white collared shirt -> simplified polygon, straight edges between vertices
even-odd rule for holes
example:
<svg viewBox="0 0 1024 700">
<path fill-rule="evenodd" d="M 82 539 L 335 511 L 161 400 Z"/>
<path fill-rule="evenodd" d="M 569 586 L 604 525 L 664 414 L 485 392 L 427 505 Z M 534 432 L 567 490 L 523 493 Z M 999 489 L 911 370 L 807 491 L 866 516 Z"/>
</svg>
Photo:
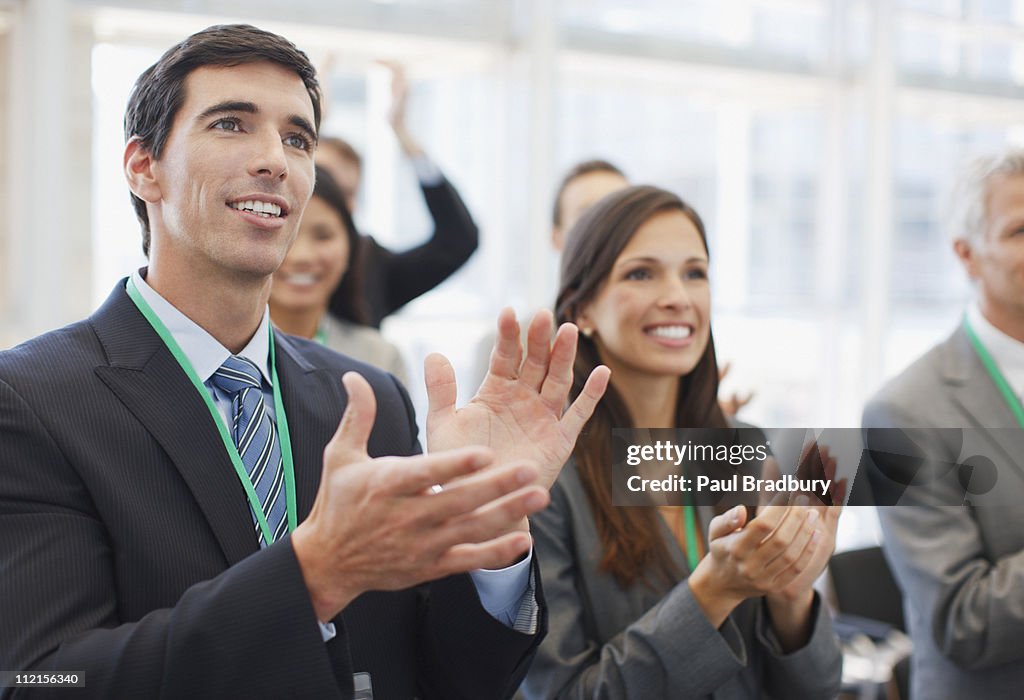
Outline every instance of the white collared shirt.
<svg viewBox="0 0 1024 700">
<path fill-rule="evenodd" d="M 970 325 L 979 340 L 992 357 L 1001 373 L 1018 398 L 1024 401 L 1024 343 L 1006 334 L 994 326 L 985 317 L 976 303 L 969 306 L 966 313 Z"/>
</svg>

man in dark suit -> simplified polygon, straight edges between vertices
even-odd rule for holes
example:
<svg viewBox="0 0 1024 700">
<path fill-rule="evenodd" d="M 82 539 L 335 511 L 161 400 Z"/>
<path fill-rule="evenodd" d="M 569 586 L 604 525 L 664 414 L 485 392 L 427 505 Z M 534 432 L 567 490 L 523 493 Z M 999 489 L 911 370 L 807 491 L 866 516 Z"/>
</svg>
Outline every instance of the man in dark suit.
<svg viewBox="0 0 1024 700">
<path fill-rule="evenodd" d="M 914 645 L 911 678 L 913 697 L 941 700 L 975 697 L 1020 698 L 1024 664 L 1024 499 L 1024 323 L 1024 152 L 1012 151 L 976 162 L 960 183 L 953 220 L 954 249 L 976 288 L 977 296 L 954 333 L 887 384 L 865 408 L 863 422 L 873 447 L 893 445 L 888 457 L 876 460 L 883 467 L 872 475 L 883 531 L 885 552 L 904 594 L 905 615 Z M 900 454 L 912 454 L 914 459 L 893 458 Z"/>
<path fill-rule="evenodd" d="M 408 396 L 394 378 L 307 342 L 273 333 L 266 311 L 272 273 L 283 259 L 312 190 L 313 158 L 320 111 L 316 76 L 305 55 L 284 39 L 248 26 L 210 27 L 174 47 L 139 78 L 127 108 L 124 168 L 143 229 L 150 265 L 117 285 L 105 304 L 88 319 L 35 339 L 0 356 L 0 670 L 79 674 L 87 697 L 385 697 L 488 698 L 513 693 L 545 625 L 525 516 L 545 506 L 549 487 L 607 382 L 607 370 L 595 372 L 585 397 L 562 415 L 574 353 L 575 329 L 563 328 L 549 351 L 544 317 L 534 320 L 526 362 L 518 362 L 518 325 L 505 312 L 488 381 L 470 404 L 456 412 L 453 368 L 439 355 L 427 359 L 430 455 L 420 455 Z M 47 689 L 13 688 L 13 697 Z"/>
</svg>

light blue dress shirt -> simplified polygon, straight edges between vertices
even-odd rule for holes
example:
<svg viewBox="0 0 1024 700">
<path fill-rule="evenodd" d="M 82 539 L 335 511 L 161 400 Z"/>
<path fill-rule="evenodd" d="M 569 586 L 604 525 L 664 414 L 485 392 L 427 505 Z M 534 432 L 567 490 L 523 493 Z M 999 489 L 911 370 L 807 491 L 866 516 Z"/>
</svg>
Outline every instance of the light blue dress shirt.
<svg viewBox="0 0 1024 700">
<path fill-rule="evenodd" d="M 186 316 L 147 284 L 140 271 L 133 272 L 132 279 L 140 293 L 173 337 L 206 387 L 227 425 L 232 423 L 231 398 L 214 386 L 210 378 L 232 353 L 206 331 Z M 496 570 L 477 570 L 470 573 L 484 609 L 493 617 L 507 626 L 532 635 L 536 625 L 536 604 L 531 574 L 532 550 L 524 560 L 504 569 Z M 276 420 L 268 362 L 270 333 L 269 309 L 267 309 L 253 337 L 238 355 L 254 363 L 262 374 L 265 404 L 272 419 Z M 324 641 L 332 639 L 337 634 L 333 623 L 319 622 Z"/>
</svg>

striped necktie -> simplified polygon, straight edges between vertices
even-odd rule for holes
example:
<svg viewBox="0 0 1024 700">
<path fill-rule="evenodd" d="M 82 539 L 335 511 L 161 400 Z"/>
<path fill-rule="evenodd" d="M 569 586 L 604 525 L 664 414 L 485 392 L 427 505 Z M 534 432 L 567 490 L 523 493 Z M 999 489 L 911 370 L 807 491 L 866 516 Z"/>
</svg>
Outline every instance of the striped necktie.
<svg viewBox="0 0 1024 700">
<path fill-rule="evenodd" d="M 232 399 L 232 419 L 231 434 L 243 465 L 257 495 L 275 542 L 287 531 L 286 499 L 283 493 L 284 473 L 279 440 L 275 423 L 270 416 L 264 398 L 260 371 L 250 360 L 232 355 L 215 372 L 211 378 L 212 383 Z M 256 533 L 261 547 L 268 546 L 256 517 L 253 512 Z"/>
</svg>

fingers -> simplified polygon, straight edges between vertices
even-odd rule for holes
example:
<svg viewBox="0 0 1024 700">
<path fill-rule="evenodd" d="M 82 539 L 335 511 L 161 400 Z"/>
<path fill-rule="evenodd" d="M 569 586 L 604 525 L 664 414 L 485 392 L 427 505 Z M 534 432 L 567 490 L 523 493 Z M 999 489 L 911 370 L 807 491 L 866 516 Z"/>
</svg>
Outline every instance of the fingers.
<svg viewBox="0 0 1024 700">
<path fill-rule="evenodd" d="M 451 519 L 436 530 L 436 540 L 445 548 L 467 543 L 480 543 L 505 534 L 521 525 L 525 517 L 546 507 L 549 501 L 549 495 L 545 488 L 535 486 L 528 486 L 489 503 L 473 511 Z"/>
<path fill-rule="evenodd" d="M 520 327 L 511 308 L 507 307 L 501 310 L 498 319 L 498 332 L 494 347 L 491 354 L 489 369 L 489 373 L 505 379 L 517 379 L 521 362 L 522 349 L 520 342 Z"/>
<path fill-rule="evenodd" d="M 774 505 L 765 507 L 759 510 L 758 516 L 747 524 L 737 540 L 733 543 L 732 548 L 735 556 L 740 559 L 745 559 L 753 555 L 763 542 L 769 538 L 783 520 L 789 514 L 790 506 L 784 506 Z"/>
<path fill-rule="evenodd" d="M 391 497 L 412 496 L 419 496 L 431 486 L 435 484 L 443 484 L 477 472 L 493 463 L 493 454 L 489 449 L 478 447 L 469 447 L 439 452 L 427 455 L 399 458 L 380 458 L 375 461 L 377 485 L 381 492 Z"/>
<path fill-rule="evenodd" d="M 537 468 L 530 464 L 519 464 L 488 469 L 484 472 L 446 483 L 442 491 L 428 496 L 426 500 L 420 500 L 416 504 L 428 509 L 436 521 L 472 511 L 536 481 L 538 474 Z"/>
<path fill-rule="evenodd" d="M 464 544 L 451 547 L 438 560 L 439 575 L 434 578 L 479 569 L 497 569 L 527 553 L 532 545 L 532 539 L 528 533 L 519 531 L 507 534 L 484 543 Z"/>
<path fill-rule="evenodd" d="M 709 525 L 709 542 L 726 536 L 731 533 L 742 528 L 746 521 L 746 508 L 743 506 L 736 506 L 722 514 L 715 516 L 711 521 Z"/>
<path fill-rule="evenodd" d="M 348 395 L 348 401 L 341 420 L 335 433 L 325 449 L 325 465 L 345 464 L 368 458 L 366 448 L 376 415 L 376 403 L 374 394 L 368 382 L 357 372 L 347 372 L 341 379 Z"/>
<path fill-rule="evenodd" d="M 728 375 L 731 369 L 731 361 L 727 361 L 719 367 L 718 376 L 719 374 L 719 382 L 723 382 Z"/>
<path fill-rule="evenodd" d="M 780 531 L 780 540 L 777 546 L 781 547 L 785 543 L 780 552 L 768 562 L 765 568 L 765 574 L 770 580 L 775 578 L 798 563 L 803 552 L 817 530 L 819 515 L 815 509 L 801 510 L 788 518 L 786 522 L 791 523 L 784 533 Z"/>
<path fill-rule="evenodd" d="M 773 579 L 773 588 L 779 589 L 783 588 L 799 576 L 804 573 L 811 563 L 821 544 L 821 529 L 812 528 L 810 535 L 803 544 L 802 548 L 795 557 L 791 565 L 781 570 Z"/>
<path fill-rule="evenodd" d="M 576 353 L 578 337 L 578 328 L 573 324 L 565 323 L 560 326 L 552 346 L 549 369 L 541 390 L 541 398 L 551 411 L 560 412 L 564 406 L 572 384 L 573 368 Z"/>
<path fill-rule="evenodd" d="M 539 391 L 549 373 L 549 359 L 551 355 L 551 339 L 553 323 L 553 317 L 550 311 L 543 310 L 535 314 L 529 326 L 527 334 L 527 351 L 520 375 L 520 379 L 535 391 Z"/>
<path fill-rule="evenodd" d="M 560 420 L 564 432 L 574 441 L 583 427 L 590 418 L 596 406 L 606 391 L 610 378 L 610 370 L 602 365 L 593 370 L 587 380 L 582 391 Z"/>
<path fill-rule="evenodd" d="M 450 413 L 454 411 L 457 397 L 457 385 L 455 372 L 449 361 L 442 355 L 438 353 L 432 353 L 424 359 L 424 372 L 425 382 L 428 398 L 428 421 Z"/>
</svg>

